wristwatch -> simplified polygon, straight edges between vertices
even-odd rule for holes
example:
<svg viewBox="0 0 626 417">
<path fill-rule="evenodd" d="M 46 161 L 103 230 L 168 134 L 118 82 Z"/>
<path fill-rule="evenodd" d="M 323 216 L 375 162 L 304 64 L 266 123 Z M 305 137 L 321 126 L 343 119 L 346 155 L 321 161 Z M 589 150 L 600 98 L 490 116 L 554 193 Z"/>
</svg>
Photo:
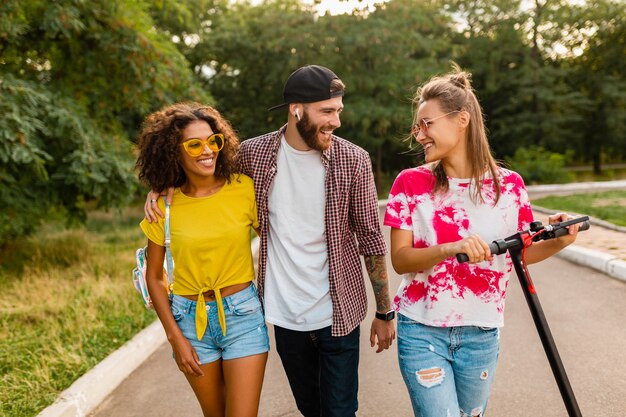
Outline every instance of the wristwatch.
<svg viewBox="0 0 626 417">
<path fill-rule="evenodd" d="M 386 321 L 390 321 L 394 319 L 395 317 L 395 310 L 390 310 L 389 312 L 383 313 L 376 312 L 375 315 L 376 318 L 382 320 Z"/>
</svg>

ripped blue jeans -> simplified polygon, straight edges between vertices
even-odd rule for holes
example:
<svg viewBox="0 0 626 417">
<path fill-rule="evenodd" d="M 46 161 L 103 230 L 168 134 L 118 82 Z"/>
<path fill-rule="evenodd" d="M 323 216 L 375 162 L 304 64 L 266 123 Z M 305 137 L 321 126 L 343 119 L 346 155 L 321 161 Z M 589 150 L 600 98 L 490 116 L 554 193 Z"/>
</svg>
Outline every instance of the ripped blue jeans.
<svg viewBox="0 0 626 417">
<path fill-rule="evenodd" d="M 495 373 L 499 351 L 499 328 L 483 328 L 474 326 L 442 327 L 427 326 L 399 314 L 397 330 L 399 366 L 410 396 L 415 417 L 465 417 L 484 416 Z"/>
</svg>

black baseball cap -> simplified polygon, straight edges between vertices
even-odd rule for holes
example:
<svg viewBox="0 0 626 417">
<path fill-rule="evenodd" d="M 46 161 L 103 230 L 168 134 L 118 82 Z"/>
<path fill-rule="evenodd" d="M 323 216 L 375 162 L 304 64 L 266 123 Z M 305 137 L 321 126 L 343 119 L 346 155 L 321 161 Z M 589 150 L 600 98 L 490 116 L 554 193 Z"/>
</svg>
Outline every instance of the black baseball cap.
<svg viewBox="0 0 626 417">
<path fill-rule="evenodd" d="M 317 65 L 308 65 L 295 70 L 288 78 L 285 84 L 283 92 L 284 103 L 269 108 L 269 111 L 281 108 L 291 103 L 309 103 L 321 101 L 336 97 L 343 96 L 344 94 L 343 90 L 337 91 L 331 93 L 330 86 L 332 81 L 339 78 L 334 72 L 325 67 Z"/>
</svg>

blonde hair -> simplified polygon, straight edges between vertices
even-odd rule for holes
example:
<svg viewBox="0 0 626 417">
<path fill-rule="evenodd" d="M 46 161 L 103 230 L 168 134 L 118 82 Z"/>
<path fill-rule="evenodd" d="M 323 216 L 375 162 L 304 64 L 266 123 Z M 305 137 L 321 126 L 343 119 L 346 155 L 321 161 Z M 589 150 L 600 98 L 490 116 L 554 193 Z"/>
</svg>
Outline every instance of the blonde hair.
<svg viewBox="0 0 626 417">
<path fill-rule="evenodd" d="M 491 152 L 486 132 L 482 110 L 471 84 L 471 74 L 462 70 L 458 65 L 453 64 L 453 71 L 445 75 L 434 77 L 418 89 L 413 100 L 415 106 L 414 123 L 418 122 L 417 110 L 422 103 L 431 100 L 436 100 L 439 104 L 442 111 L 446 113 L 457 111 L 466 111 L 470 116 L 467 135 L 467 150 L 468 160 L 474 185 L 473 189 L 472 198 L 475 202 L 480 201 L 485 203 L 480 184 L 484 180 L 486 169 L 491 175 L 496 193 L 494 204 L 498 201 L 501 192 L 499 183 L 498 166 Z M 431 165 L 435 179 L 434 192 L 446 192 L 449 188 L 449 183 L 442 162 L 438 161 Z"/>
</svg>

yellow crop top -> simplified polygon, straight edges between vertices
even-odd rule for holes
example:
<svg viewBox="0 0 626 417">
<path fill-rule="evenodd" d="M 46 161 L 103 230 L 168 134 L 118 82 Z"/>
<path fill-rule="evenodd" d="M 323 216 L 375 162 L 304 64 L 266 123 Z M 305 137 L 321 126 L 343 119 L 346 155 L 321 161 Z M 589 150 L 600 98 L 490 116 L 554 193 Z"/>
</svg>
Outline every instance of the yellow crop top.
<svg viewBox="0 0 626 417">
<path fill-rule="evenodd" d="M 170 212 L 171 252 L 175 262 L 173 293 L 179 295 L 197 295 L 196 318 L 196 328 L 198 340 L 202 339 L 207 326 L 207 316 L 203 292 L 211 290 L 215 292 L 219 319 L 223 334 L 226 335 L 226 324 L 220 288 L 252 281 L 255 277 L 251 249 L 251 227 L 258 228 L 257 211 L 253 183 L 250 177 L 242 174 L 235 174 L 219 191 L 208 197 L 189 197 L 182 193 L 180 189 L 175 190 Z M 145 218 L 139 225 L 148 239 L 160 246 L 164 246 L 164 219 L 159 217 L 157 223 L 149 223 Z M 164 213 L 164 200 L 158 199 L 158 207 Z"/>
</svg>

